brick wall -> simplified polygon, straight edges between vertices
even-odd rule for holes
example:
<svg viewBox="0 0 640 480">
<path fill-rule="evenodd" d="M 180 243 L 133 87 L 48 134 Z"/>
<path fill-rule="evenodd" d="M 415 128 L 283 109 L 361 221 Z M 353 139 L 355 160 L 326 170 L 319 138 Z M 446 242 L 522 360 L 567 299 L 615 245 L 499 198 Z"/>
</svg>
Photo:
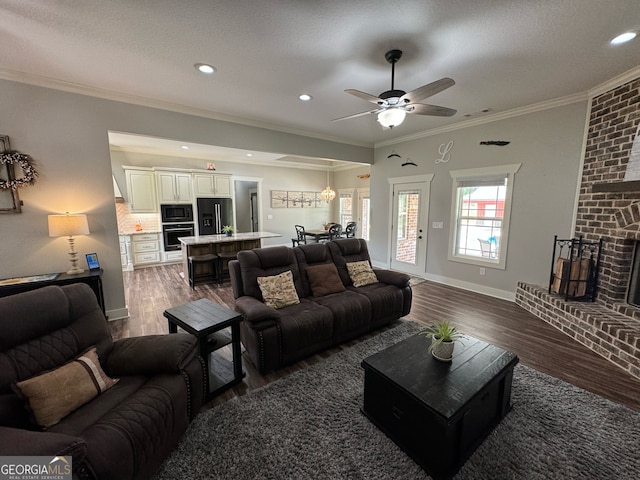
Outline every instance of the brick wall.
<svg viewBox="0 0 640 480">
<path fill-rule="evenodd" d="M 592 104 L 576 222 L 575 236 L 583 235 L 588 241 L 597 241 L 601 236 L 604 240 L 599 281 L 598 300 L 613 309 L 624 303 L 630 272 L 634 241 L 640 239 L 640 218 L 624 214 L 640 201 L 640 192 L 593 193 L 592 188 L 593 184 L 619 182 L 623 180 L 636 131 L 640 122 L 640 79 L 636 79 L 594 98 Z"/>
<path fill-rule="evenodd" d="M 640 240 L 640 192 L 593 192 L 593 186 L 597 184 L 622 182 L 640 120 L 640 77 L 592 99 L 591 108 L 576 220 L 575 236 L 583 236 L 587 242 L 603 239 L 603 245 L 596 303 L 566 302 L 561 296 L 548 294 L 548 287 L 519 283 L 516 292 L 516 303 L 640 379 L 640 309 L 626 304 L 626 298 L 635 240 Z"/>
</svg>

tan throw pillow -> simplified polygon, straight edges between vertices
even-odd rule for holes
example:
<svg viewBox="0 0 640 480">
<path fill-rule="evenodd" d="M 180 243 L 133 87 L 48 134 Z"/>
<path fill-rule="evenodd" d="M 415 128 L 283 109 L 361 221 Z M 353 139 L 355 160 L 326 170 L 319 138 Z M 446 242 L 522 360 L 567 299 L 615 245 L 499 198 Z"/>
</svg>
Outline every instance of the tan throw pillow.
<svg viewBox="0 0 640 480">
<path fill-rule="evenodd" d="M 340 278 L 335 264 L 331 263 L 305 267 L 309 280 L 311 289 L 314 297 L 319 297 L 335 293 L 339 293 L 345 291 L 345 288 Z"/>
<path fill-rule="evenodd" d="M 292 272 L 290 270 L 277 275 L 266 277 L 257 277 L 257 279 L 265 304 L 273 308 L 278 309 L 293 305 L 300 303 L 293 280 Z"/>
<path fill-rule="evenodd" d="M 379 282 L 368 261 L 363 261 L 346 263 L 349 275 L 355 287 L 359 287 Z"/>
<path fill-rule="evenodd" d="M 56 369 L 14 384 L 16 393 L 26 400 L 28 408 L 37 424 L 43 427 L 49 427 L 57 423 L 66 416 L 101 393 L 112 387 L 119 380 L 108 377 L 101 368 L 95 346 L 84 353 L 84 354 Z"/>
</svg>

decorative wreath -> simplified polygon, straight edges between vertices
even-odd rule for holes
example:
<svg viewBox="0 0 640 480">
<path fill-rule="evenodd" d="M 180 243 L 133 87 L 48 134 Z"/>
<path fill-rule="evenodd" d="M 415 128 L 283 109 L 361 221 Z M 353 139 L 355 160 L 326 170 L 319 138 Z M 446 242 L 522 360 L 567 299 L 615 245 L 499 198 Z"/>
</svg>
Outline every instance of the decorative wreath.
<svg viewBox="0 0 640 480">
<path fill-rule="evenodd" d="M 6 190 L 10 189 L 14 190 L 20 187 L 31 185 L 35 182 L 35 178 L 38 174 L 33 164 L 33 160 L 29 155 L 23 154 L 17 151 L 8 151 L 0 154 L 0 165 L 12 165 L 16 164 L 19 165 L 23 172 L 23 177 L 11 180 L 4 180 L 0 179 L 0 190 Z"/>
</svg>

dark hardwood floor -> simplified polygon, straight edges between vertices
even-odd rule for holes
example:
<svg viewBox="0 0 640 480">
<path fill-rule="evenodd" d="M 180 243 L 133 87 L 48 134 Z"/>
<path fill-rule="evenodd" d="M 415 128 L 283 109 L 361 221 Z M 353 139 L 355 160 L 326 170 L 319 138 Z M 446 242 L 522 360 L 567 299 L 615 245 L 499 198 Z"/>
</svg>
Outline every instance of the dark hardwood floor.
<svg viewBox="0 0 640 480">
<path fill-rule="evenodd" d="M 428 325 L 437 320 L 448 319 L 463 332 L 511 351 L 518 355 L 521 363 L 639 411 L 640 407 L 640 381 L 551 326 L 510 302 L 426 281 L 413 287 L 413 300 L 412 311 L 406 318 Z M 114 338 L 162 333 L 168 333 L 167 321 L 162 314 L 166 308 L 206 297 L 233 309 L 233 295 L 228 280 L 220 287 L 214 284 L 199 284 L 193 291 L 180 277 L 181 265 L 166 265 L 139 269 L 124 273 L 125 292 L 130 316 L 127 320 L 110 322 Z M 290 366 L 264 376 L 260 375 L 248 359 L 243 354 L 243 366 L 247 376 L 242 383 L 215 398 L 204 407 L 209 408 L 236 396 L 265 385 L 292 372 L 303 368 L 374 335 L 374 333 L 328 350 Z"/>
</svg>

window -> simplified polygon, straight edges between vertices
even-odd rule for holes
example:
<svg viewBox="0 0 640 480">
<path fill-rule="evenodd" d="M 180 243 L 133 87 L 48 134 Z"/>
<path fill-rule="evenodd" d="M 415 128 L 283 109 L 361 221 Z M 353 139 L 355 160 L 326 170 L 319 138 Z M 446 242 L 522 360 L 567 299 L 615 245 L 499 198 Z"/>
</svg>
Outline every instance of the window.
<svg viewBox="0 0 640 480">
<path fill-rule="evenodd" d="M 520 169 L 520 164 L 503 166 L 450 171 L 453 181 L 453 188 L 449 260 L 505 269 L 512 192 L 515 174 Z"/>
<path fill-rule="evenodd" d="M 339 191 L 339 222 L 344 228 L 347 223 L 353 221 L 353 190 L 347 191 Z"/>
<path fill-rule="evenodd" d="M 358 224 L 357 237 L 362 238 L 369 242 L 370 220 L 370 203 L 369 188 L 359 188 L 355 191 L 357 192 L 358 203 L 357 220 Z"/>
<path fill-rule="evenodd" d="M 407 234 L 407 195 L 399 195 L 398 200 L 398 217 L 397 221 L 398 225 L 397 232 L 397 236 L 398 240 L 406 238 Z"/>
</svg>

